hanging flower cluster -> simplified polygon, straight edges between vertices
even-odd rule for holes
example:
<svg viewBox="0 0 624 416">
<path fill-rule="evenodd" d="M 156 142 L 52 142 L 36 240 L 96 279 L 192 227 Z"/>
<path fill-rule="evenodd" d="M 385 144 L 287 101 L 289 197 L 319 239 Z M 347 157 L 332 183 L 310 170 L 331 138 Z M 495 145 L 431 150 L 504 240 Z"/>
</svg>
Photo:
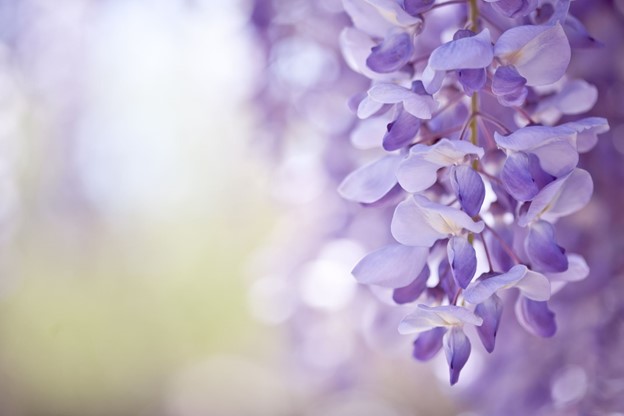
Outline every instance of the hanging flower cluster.
<svg viewBox="0 0 624 416">
<path fill-rule="evenodd" d="M 340 40 L 344 58 L 351 69 L 371 80 L 370 88 L 350 102 L 358 121 L 351 135 L 352 144 L 370 159 L 343 180 L 338 190 L 345 199 L 363 204 L 370 210 L 385 210 L 393 206 L 388 243 L 364 257 L 352 270 L 357 282 L 391 290 L 395 305 L 413 304 L 413 312 L 404 317 L 397 330 L 402 334 L 416 335 L 413 352 L 415 359 L 428 360 L 444 349 L 450 371 L 450 384 L 455 384 L 473 348 L 465 331 L 473 326 L 488 353 L 494 350 L 507 289 L 519 290 L 514 310 L 519 323 L 533 334 L 548 338 L 556 332 L 554 313 L 548 308 L 548 300 L 567 283 L 584 279 L 590 271 L 583 257 L 567 252 L 558 244 L 554 223 L 586 206 L 594 187 L 589 173 L 577 167 L 579 155 L 592 149 L 599 135 L 609 129 L 606 119 L 593 117 L 557 124 L 562 116 L 579 114 L 591 109 L 597 98 L 596 88 L 584 81 L 565 77 L 573 48 L 597 45 L 579 21 L 568 14 L 569 0 L 480 0 L 436 2 L 432 0 L 343 0 L 343 4 L 354 25 L 343 30 Z"/>
</svg>

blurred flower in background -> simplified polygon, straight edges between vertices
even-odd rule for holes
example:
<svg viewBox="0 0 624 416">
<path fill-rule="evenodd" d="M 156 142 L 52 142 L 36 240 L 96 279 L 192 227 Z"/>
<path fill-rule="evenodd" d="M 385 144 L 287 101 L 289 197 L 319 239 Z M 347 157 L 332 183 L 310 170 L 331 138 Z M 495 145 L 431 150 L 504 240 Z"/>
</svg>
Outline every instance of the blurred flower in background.
<svg viewBox="0 0 624 416">
<path fill-rule="evenodd" d="M 624 341 L 624 309 L 617 293 L 623 293 L 621 193 L 624 122 L 623 2 L 578 0 L 570 8 L 603 48 L 575 51 L 568 74 L 597 86 L 599 99 L 589 114 L 608 118 L 611 129 L 579 163 L 594 176 L 595 194 L 588 208 L 564 221 L 558 237 L 568 250 L 584 255 L 592 270 L 588 279 L 565 288 L 551 306 L 559 318 L 557 336 L 542 341 L 507 325 L 492 356 L 473 352 L 459 385 L 449 388 L 447 363 L 441 354 L 426 365 L 412 360 L 412 339 L 398 335 L 397 325 L 414 307 L 397 305 L 388 294 L 357 284 L 350 271 L 361 258 L 391 238 L 387 221 L 400 195 L 392 191 L 371 209 L 346 201 L 336 192 L 342 180 L 366 158 L 355 152 L 381 140 L 370 131 L 385 132 L 388 119 L 356 123 L 352 113 L 370 82 L 350 69 L 341 54 L 340 33 L 353 23 L 343 9 L 358 2 L 331 0 L 66 0 L 7 0 L 0 3 L 0 379 L 0 416 L 134 415 L 195 416 L 282 415 L 335 416 L 624 414 L 624 369 L 619 358 Z M 560 110 L 534 108 L 543 120 Z M 426 8 L 434 2 L 395 2 Z M 499 9 L 515 2 L 500 1 Z"/>
</svg>

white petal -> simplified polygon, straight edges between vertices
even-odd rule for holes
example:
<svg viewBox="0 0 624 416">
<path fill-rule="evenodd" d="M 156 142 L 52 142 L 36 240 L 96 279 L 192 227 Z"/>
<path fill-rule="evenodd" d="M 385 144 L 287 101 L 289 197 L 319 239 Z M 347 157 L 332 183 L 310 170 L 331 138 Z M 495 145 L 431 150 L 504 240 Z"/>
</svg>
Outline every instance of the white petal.
<svg viewBox="0 0 624 416">
<path fill-rule="evenodd" d="M 551 282 L 551 294 L 554 294 L 563 288 L 567 283 L 572 282 L 580 281 L 586 278 L 589 274 L 590 270 L 584 258 L 577 254 L 570 254 L 567 256 L 569 265 L 566 271 L 559 273 L 547 273 L 545 274 Z"/>
<path fill-rule="evenodd" d="M 441 87 L 446 75 L 446 71 L 437 71 L 433 69 L 427 65 L 424 70 L 422 77 L 422 81 L 426 91 L 430 94 L 436 93 Z"/>
</svg>

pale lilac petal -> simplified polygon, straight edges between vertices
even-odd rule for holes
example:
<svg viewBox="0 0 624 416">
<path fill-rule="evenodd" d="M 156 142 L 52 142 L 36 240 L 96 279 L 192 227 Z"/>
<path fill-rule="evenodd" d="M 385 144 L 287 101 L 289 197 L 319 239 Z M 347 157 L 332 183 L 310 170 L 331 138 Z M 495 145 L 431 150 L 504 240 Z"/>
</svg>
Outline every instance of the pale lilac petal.
<svg viewBox="0 0 624 416">
<path fill-rule="evenodd" d="M 399 242 L 406 245 L 430 247 L 438 240 L 454 235 L 460 235 L 464 229 L 478 234 L 484 229 L 483 221 L 475 222 L 464 212 L 455 208 L 433 202 L 421 195 L 413 195 L 398 205 L 394 213 L 391 225 L 391 231 L 394 238 Z"/>
<path fill-rule="evenodd" d="M 422 81 L 426 91 L 430 94 L 436 93 L 441 87 L 446 75 L 446 71 L 435 70 L 429 66 L 426 66 L 423 72 L 422 77 Z"/>
<path fill-rule="evenodd" d="M 428 95 L 424 95 L 414 94 L 414 95 L 403 101 L 403 103 L 405 110 L 416 117 L 423 119 L 431 119 L 433 113 L 438 107 L 437 103 L 432 96 Z"/>
<path fill-rule="evenodd" d="M 385 19 L 394 24 L 400 26 L 410 26 L 419 24 L 423 21 L 420 17 L 409 15 L 396 0 L 365 0 L 369 3 L 377 8 L 379 12 Z"/>
<path fill-rule="evenodd" d="M 357 110 L 357 117 L 361 119 L 366 119 L 370 117 L 379 111 L 385 105 L 382 103 L 374 100 L 367 96 L 359 103 Z"/>
<path fill-rule="evenodd" d="M 377 117 L 374 117 L 359 121 L 358 123 L 351 133 L 350 137 L 352 145 L 356 148 L 363 150 L 377 148 L 382 144 L 382 138 L 387 130 L 387 126 L 391 119 L 387 116 L 392 112 L 389 112 Z"/>
<path fill-rule="evenodd" d="M 479 316 L 483 319 L 483 324 L 477 327 L 477 332 L 486 350 L 490 353 L 494 351 L 496 337 L 500 322 L 503 308 L 503 302 L 498 296 L 494 294 L 483 302 L 477 305 L 475 309 L 475 314 Z"/>
<path fill-rule="evenodd" d="M 355 27 L 369 34 L 382 39 L 395 26 L 384 18 L 381 15 L 375 7 L 364 0 L 342 0 L 344 9 L 352 20 Z"/>
<path fill-rule="evenodd" d="M 500 146 L 506 149 L 516 151 L 521 151 L 534 154 L 539 158 L 541 168 L 548 174 L 558 177 L 569 173 L 578 164 L 578 153 L 576 149 L 576 132 L 568 127 L 529 126 L 517 130 L 506 136 L 502 136 L 496 131 L 494 135 L 496 143 Z"/>
<path fill-rule="evenodd" d="M 391 83 L 377 83 L 370 88 L 368 92 L 370 99 L 380 103 L 389 104 L 393 104 L 403 102 L 405 110 L 416 117 L 423 119 L 430 119 L 433 111 L 437 108 L 437 104 L 432 96 L 418 94 L 407 88 Z"/>
<path fill-rule="evenodd" d="M 481 325 L 483 320 L 471 311 L 463 307 L 450 305 L 431 307 L 424 305 L 418 305 L 416 311 L 404 317 L 400 324 L 398 329 L 400 334 L 410 334 L 423 332 L 436 327 L 447 327 L 460 326 L 464 324 L 469 324 L 477 326 Z"/>
<path fill-rule="evenodd" d="M 429 252 L 427 248 L 419 247 L 409 247 L 398 244 L 392 244 L 383 247 L 365 256 L 353 269 L 352 274 L 359 283 L 373 285 L 391 288 L 398 288 L 406 286 L 410 283 L 419 275 L 426 263 Z"/>
<path fill-rule="evenodd" d="M 597 40 L 589 34 L 587 30 L 580 20 L 569 14 L 566 18 L 563 26 L 572 48 L 597 48 L 603 46 L 603 43 Z"/>
<path fill-rule="evenodd" d="M 590 269 L 583 257 L 577 254 L 570 254 L 567 256 L 568 260 L 568 268 L 566 271 L 559 273 L 545 273 L 545 274 L 551 282 L 551 294 L 554 294 L 562 289 L 567 283 L 572 282 L 580 281 L 584 279 L 589 275 Z"/>
<path fill-rule="evenodd" d="M 574 115 L 583 113 L 591 109 L 597 101 L 598 92 L 596 87 L 582 80 L 573 80 L 565 83 L 559 92 L 541 99 L 532 115 L 532 119 L 548 124 L 554 124 L 560 119 L 562 115 Z"/>
<path fill-rule="evenodd" d="M 463 289 L 465 289 L 473 278 L 476 271 L 477 263 L 476 253 L 474 249 L 467 239 L 463 237 L 454 236 L 449 239 L 447 246 L 447 254 L 451 270 L 457 284 Z"/>
<path fill-rule="evenodd" d="M 502 274 L 494 275 L 488 278 L 476 281 L 469 285 L 467 289 L 463 292 L 464 300 L 473 304 L 478 304 L 483 302 L 498 291 L 501 290 L 508 289 L 517 285 L 526 275 L 528 271 L 527 267 L 523 265 L 516 265 L 507 272 Z"/>
<path fill-rule="evenodd" d="M 518 220 L 518 225 L 523 227 L 540 218 L 546 221 L 553 222 L 561 217 L 569 215 L 583 208 L 589 201 L 593 192 L 593 183 L 589 173 L 581 169 L 576 169 L 564 177 L 560 178 L 544 187 L 532 201 L 527 211 L 521 214 Z"/>
<path fill-rule="evenodd" d="M 514 285 L 515 287 L 519 289 L 522 295 L 529 299 L 537 301 L 545 301 L 551 298 L 551 289 L 549 280 L 543 274 L 530 270 L 528 270 L 523 278 Z"/>
<path fill-rule="evenodd" d="M 386 37 L 383 42 L 371 49 L 371 52 L 366 61 L 367 66 L 372 70 L 379 73 L 389 73 L 397 71 L 407 64 L 413 55 L 414 49 L 411 37 L 408 33 L 403 32 L 399 32 Z"/>
<path fill-rule="evenodd" d="M 402 160 L 402 156 L 398 155 L 389 155 L 363 166 L 348 175 L 339 186 L 338 191 L 342 197 L 348 200 L 365 203 L 371 203 L 380 199 L 396 185 L 396 170 L 400 161 Z"/>
<path fill-rule="evenodd" d="M 555 334 L 557 328 L 554 314 L 548 307 L 547 302 L 538 302 L 520 296 L 517 301 L 515 310 L 518 321 L 527 331 L 541 337 L 550 337 Z"/>
<path fill-rule="evenodd" d="M 414 193 L 423 191 L 435 183 L 437 176 L 437 172 L 440 168 L 457 164 L 463 162 L 467 155 L 475 155 L 481 158 L 484 153 L 483 149 L 466 141 L 442 139 L 432 146 L 420 145 L 416 145 L 411 148 L 409 156 L 401 163 L 397 172 L 397 177 L 400 184 L 406 191 Z"/>
<path fill-rule="evenodd" d="M 449 366 L 450 384 L 453 385 L 457 383 L 461 371 L 465 365 L 470 355 L 471 347 L 470 341 L 461 328 L 453 327 L 444 335 L 444 348 L 447 361 Z"/>
<path fill-rule="evenodd" d="M 430 276 L 430 272 L 429 268 L 426 264 L 416 278 L 406 286 L 396 288 L 393 292 L 393 300 L 398 304 L 403 304 L 412 302 L 418 299 L 418 297 L 427 289 L 427 282 Z"/>
<path fill-rule="evenodd" d="M 576 142 L 577 146 L 577 151 L 580 153 L 585 153 L 592 149 L 596 144 L 598 139 L 597 135 L 609 131 L 609 126 L 608 122 L 605 118 L 597 117 L 590 117 L 566 123 L 560 126 L 570 128 L 577 132 L 577 138 Z"/>
<path fill-rule="evenodd" d="M 484 0 L 491 3 L 492 3 L 492 7 L 505 17 L 512 18 L 527 16 L 529 14 L 537 7 L 537 0 Z"/>
<path fill-rule="evenodd" d="M 401 110 L 397 118 L 392 122 L 387 125 L 387 131 L 383 138 L 382 144 L 384 149 L 388 151 L 398 150 L 406 146 L 412 142 L 419 130 L 421 123 L 419 118 L 415 117 L 406 111 Z"/>
<path fill-rule="evenodd" d="M 477 35 L 454 40 L 444 44 L 434 50 L 431 54 L 427 66 L 436 71 L 477 68 L 485 68 L 492 62 L 493 56 L 493 48 L 491 44 L 489 29 L 485 29 Z"/>
<path fill-rule="evenodd" d="M 553 26 L 528 25 L 514 27 L 504 32 L 498 39 L 494 48 L 495 55 L 506 65 L 514 65 L 520 74 L 527 79 L 527 85 L 536 86 L 554 83 L 564 75 L 571 58 L 571 50 L 567 38 L 561 25 L 558 23 Z"/>
<path fill-rule="evenodd" d="M 373 71 L 365 64 L 372 49 L 376 44 L 369 35 L 353 27 L 347 27 L 341 32 L 339 40 L 341 51 L 346 63 L 352 70 L 365 76 L 370 79 L 377 80 L 395 80 L 401 78 L 406 78 L 410 76 L 406 73 L 398 72 L 387 74 L 381 74 Z"/>
<path fill-rule="evenodd" d="M 443 343 L 443 337 L 447 330 L 445 327 L 437 327 L 422 333 L 416 338 L 413 344 L 413 357 L 420 361 L 428 361 L 436 355 L 442 347 Z"/>
<path fill-rule="evenodd" d="M 559 273 L 566 271 L 568 267 L 568 260 L 565 254 L 565 250 L 557 244 L 555 237 L 554 227 L 549 223 L 545 221 L 538 221 L 529 227 L 529 231 L 524 242 L 525 251 L 530 260 L 533 267 L 543 272 Z"/>
</svg>

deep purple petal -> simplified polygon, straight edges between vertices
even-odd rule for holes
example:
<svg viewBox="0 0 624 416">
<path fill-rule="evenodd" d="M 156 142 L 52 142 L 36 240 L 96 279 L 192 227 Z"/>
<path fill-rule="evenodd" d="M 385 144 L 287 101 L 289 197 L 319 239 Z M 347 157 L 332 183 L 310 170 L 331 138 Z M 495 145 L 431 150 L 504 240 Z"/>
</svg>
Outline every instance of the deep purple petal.
<svg viewBox="0 0 624 416">
<path fill-rule="evenodd" d="M 444 334 L 446 333 L 447 329 L 443 327 L 438 327 L 422 333 L 417 337 L 413 344 L 413 357 L 420 361 L 427 361 L 434 357 L 442 347 Z"/>
<path fill-rule="evenodd" d="M 470 167 L 465 165 L 460 165 L 452 169 L 451 174 L 451 183 L 460 204 L 462 208 L 469 216 L 474 217 L 479 213 L 485 197 L 485 187 L 481 176 Z"/>
<path fill-rule="evenodd" d="M 383 138 L 383 148 L 388 151 L 396 150 L 404 147 L 412 142 L 420 127 L 420 120 L 401 108 L 401 110 L 397 118 L 387 126 L 387 132 Z"/>
<path fill-rule="evenodd" d="M 426 290 L 427 286 L 427 282 L 429 278 L 430 274 L 429 268 L 426 264 L 420 273 L 409 285 L 399 288 L 395 289 L 393 292 L 393 300 L 398 304 L 402 304 L 409 303 L 414 301 Z"/>
<path fill-rule="evenodd" d="M 379 73 L 387 73 L 394 72 L 400 69 L 409 62 L 414 50 L 412 41 L 410 35 L 404 32 L 400 32 L 386 38 L 382 43 L 372 48 L 369 56 L 366 61 L 367 66 L 372 70 Z"/>
<path fill-rule="evenodd" d="M 457 383 L 461 371 L 465 365 L 470 355 L 471 349 L 471 345 L 469 340 L 460 327 L 453 327 L 444 335 L 444 348 L 447 361 L 449 365 L 450 382 L 451 386 Z"/>
<path fill-rule="evenodd" d="M 483 325 L 476 327 L 479 336 L 486 350 L 490 353 L 494 350 L 496 337 L 503 309 L 503 302 L 497 295 L 493 295 L 482 303 L 477 305 L 474 312 L 483 319 Z"/>
<path fill-rule="evenodd" d="M 528 331 L 540 337 L 551 337 L 556 333 L 557 327 L 555 319 L 555 315 L 548 307 L 547 302 L 534 301 L 521 296 L 516 303 L 516 316 L 520 324 Z"/>
<path fill-rule="evenodd" d="M 466 238 L 454 236 L 449 241 L 447 245 L 447 253 L 451 270 L 457 284 L 463 289 L 465 289 L 473 278 L 476 271 L 477 263 L 476 252 Z"/>
<path fill-rule="evenodd" d="M 484 86 L 486 82 L 487 76 L 485 68 L 479 68 L 477 69 L 462 69 L 458 70 L 458 79 L 464 90 L 467 95 L 471 95 L 475 92 L 481 90 Z"/>
<path fill-rule="evenodd" d="M 525 250 L 535 269 L 547 272 L 552 272 L 556 273 L 563 272 L 568 269 L 568 260 L 565 254 L 565 250 L 557 244 L 555 238 L 554 227 L 549 223 L 545 221 L 538 221 L 531 226 L 525 241 Z"/>
</svg>

